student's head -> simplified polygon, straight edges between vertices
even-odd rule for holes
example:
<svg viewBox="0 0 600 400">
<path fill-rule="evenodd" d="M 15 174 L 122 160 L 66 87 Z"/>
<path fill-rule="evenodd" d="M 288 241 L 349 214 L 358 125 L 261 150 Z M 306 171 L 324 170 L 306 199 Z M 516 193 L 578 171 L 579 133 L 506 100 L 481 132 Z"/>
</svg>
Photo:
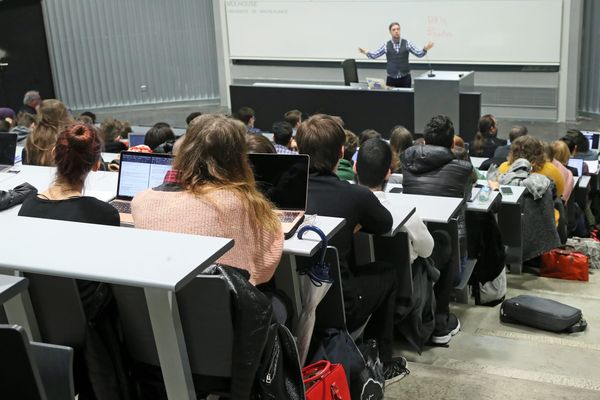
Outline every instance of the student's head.
<svg viewBox="0 0 600 400">
<path fill-rule="evenodd" d="M 426 144 L 445 147 L 449 149 L 453 147 L 454 129 L 453 124 L 449 117 L 442 115 L 435 115 L 426 125 L 424 131 L 424 139 Z"/>
<path fill-rule="evenodd" d="M 121 121 L 109 118 L 102 121 L 100 125 L 100 134 L 104 143 L 109 143 L 117 141 L 121 139 L 123 134 L 123 124 Z"/>
<path fill-rule="evenodd" d="M 85 111 L 80 114 L 79 118 L 83 117 L 87 117 L 91 119 L 91 124 L 95 124 L 96 122 L 96 114 L 92 113 L 94 112 L 87 111 Z"/>
<path fill-rule="evenodd" d="M 401 154 L 405 150 L 413 145 L 413 140 L 411 132 L 403 126 L 399 125 L 394 127 L 390 135 L 390 146 L 393 152 L 397 154 Z"/>
<path fill-rule="evenodd" d="M 200 112 L 192 112 L 187 116 L 185 120 L 187 125 L 189 126 L 191 121 L 195 119 L 197 117 L 202 115 L 202 113 Z"/>
<path fill-rule="evenodd" d="M 512 127 L 509 133 L 509 139 L 511 143 L 519 137 L 524 136 L 528 134 L 528 129 L 524 126 L 516 126 Z"/>
<path fill-rule="evenodd" d="M 575 154 L 577 147 L 575 142 L 573 138 L 569 136 L 565 136 L 559 139 L 559 140 L 565 143 L 567 146 L 571 155 L 571 156 Z"/>
<path fill-rule="evenodd" d="M 25 94 L 23 100 L 23 105 L 25 105 L 29 106 L 33 108 L 36 108 L 42 101 L 41 97 L 38 91 L 32 90 L 25 92 Z"/>
<path fill-rule="evenodd" d="M 67 127 L 59 134 L 52 152 L 57 170 L 56 182 L 76 186 L 82 186 L 89 172 L 98 169 L 102 146 L 100 138 L 95 128 L 90 125 L 81 123 L 77 123 Z"/>
<path fill-rule="evenodd" d="M 390 34 L 394 40 L 399 40 L 400 38 L 400 34 L 401 28 L 399 23 L 397 22 L 393 22 L 389 24 L 389 30 Z"/>
<path fill-rule="evenodd" d="M 555 159 L 564 165 L 568 164 L 571 154 L 568 146 L 565 141 L 557 140 L 552 143 L 554 154 L 554 159 Z"/>
<path fill-rule="evenodd" d="M 85 124 L 94 125 L 94 123 L 91 117 L 84 115 L 80 115 L 77 119 L 77 121 Z"/>
<path fill-rule="evenodd" d="M 33 129 L 37 122 L 36 116 L 33 115 L 25 112 L 20 112 L 17 118 L 17 125 Z"/>
<path fill-rule="evenodd" d="M 344 156 L 343 158 L 348 161 L 352 161 L 354 155 L 358 146 L 358 137 L 352 132 L 348 130 L 345 130 Z"/>
<path fill-rule="evenodd" d="M 175 141 L 175 135 L 170 127 L 158 127 L 154 126 L 147 132 L 144 138 L 144 145 L 146 145 L 153 150 L 162 144 L 168 141 Z"/>
<path fill-rule="evenodd" d="M 60 101 L 53 99 L 43 100 L 38 111 L 38 123 L 28 137 L 25 147 L 27 154 L 27 158 L 26 163 L 33 165 L 50 166 L 54 164 L 53 158 L 51 154 L 51 151 L 55 144 L 58 135 L 66 126 L 70 125 L 73 121 L 65 105 Z"/>
<path fill-rule="evenodd" d="M 381 139 L 381 134 L 375 130 L 373 129 L 366 129 L 361 132 L 359 136 L 359 148 L 366 141 L 373 138 Z"/>
<path fill-rule="evenodd" d="M 17 121 L 15 121 L 15 112 L 10 108 L 4 107 L 0 107 L 0 120 L 5 120 L 10 123 L 8 124 L 12 124 Z"/>
<path fill-rule="evenodd" d="M 247 126 L 253 127 L 254 126 L 255 116 L 255 112 L 252 108 L 248 107 L 242 107 L 238 110 L 237 114 L 237 118 L 241 121 Z"/>
<path fill-rule="evenodd" d="M 459 147 L 464 149 L 465 145 L 465 143 L 461 136 L 455 135 L 454 134 L 453 143 L 453 147 L 455 148 Z"/>
<path fill-rule="evenodd" d="M 454 153 L 455 158 L 459 160 L 470 161 L 470 159 L 469 154 L 465 148 L 466 147 L 454 146 L 452 149 L 453 155 Z"/>
<path fill-rule="evenodd" d="M 171 128 L 170 124 L 160 121 L 162 122 L 157 122 L 151 127 L 156 128 Z"/>
<path fill-rule="evenodd" d="M 272 142 L 263 135 L 251 135 L 246 135 L 246 140 L 248 148 L 248 153 L 276 153 L 276 150 Z"/>
<path fill-rule="evenodd" d="M 511 149 L 507 160 L 509 165 L 518 159 L 523 158 L 529 161 L 532 166 L 532 172 L 540 171 L 543 167 L 546 161 L 543 144 L 540 140 L 529 135 L 525 135 L 516 139 L 511 145 Z"/>
<path fill-rule="evenodd" d="M 551 162 L 553 161 L 555 157 L 554 150 L 552 143 L 546 142 L 542 142 L 542 144 L 544 149 L 544 153 L 546 160 L 546 161 Z"/>
<path fill-rule="evenodd" d="M 277 121 L 272 126 L 273 139 L 275 143 L 284 146 L 288 146 L 292 138 L 293 130 L 293 126 L 289 123 L 285 121 Z"/>
<path fill-rule="evenodd" d="M 11 124 L 7 120 L 1 119 L 0 122 L 0 132 L 9 132 L 11 129 Z"/>
<path fill-rule="evenodd" d="M 497 135 L 497 127 L 496 118 L 490 114 L 486 114 L 481 117 L 478 124 L 478 130 L 481 135 L 485 138 Z"/>
<path fill-rule="evenodd" d="M 284 120 L 289 123 L 293 126 L 293 128 L 297 129 L 302 120 L 302 114 L 300 110 L 295 109 L 289 111 L 284 114 Z"/>
<path fill-rule="evenodd" d="M 571 129 L 567 131 L 566 136 L 571 138 L 574 142 L 576 146 L 575 153 L 585 153 L 589 151 L 589 143 L 587 139 L 581 131 L 575 129 Z"/>
<path fill-rule="evenodd" d="M 339 160 L 342 156 L 345 139 L 345 133 L 343 128 L 333 117 L 323 114 L 317 114 L 302 122 L 299 127 L 296 136 L 299 152 L 310 156 L 310 165 L 312 170 L 324 173 L 331 173 L 335 171 Z"/>
<path fill-rule="evenodd" d="M 392 159 L 392 152 L 390 146 L 384 141 L 380 139 L 374 138 L 368 140 L 361 145 L 358 151 L 357 161 L 355 166 L 358 183 L 369 188 L 382 190 L 383 182 L 389 178 Z"/>
<path fill-rule="evenodd" d="M 246 126 L 238 120 L 215 114 L 206 114 L 197 118 L 189 128 L 174 161 L 173 167 L 180 172 L 180 182 L 184 189 L 200 196 L 214 190 L 227 190 L 237 192 L 249 214 L 253 225 L 265 227 L 274 231 L 281 229 L 279 221 L 272 212 L 271 205 L 257 189 L 252 171 L 248 161 L 246 139 Z"/>
</svg>

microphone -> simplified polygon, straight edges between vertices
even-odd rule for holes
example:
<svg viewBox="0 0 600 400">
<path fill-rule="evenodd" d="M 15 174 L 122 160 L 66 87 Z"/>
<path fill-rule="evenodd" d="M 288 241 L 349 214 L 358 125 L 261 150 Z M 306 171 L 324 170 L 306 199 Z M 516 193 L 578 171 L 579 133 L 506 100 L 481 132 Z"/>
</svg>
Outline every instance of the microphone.
<svg viewBox="0 0 600 400">
<path fill-rule="evenodd" d="M 429 78 L 437 76 L 433 73 L 433 69 L 428 57 L 427 58 L 428 64 L 430 69 L 427 75 Z"/>
</svg>

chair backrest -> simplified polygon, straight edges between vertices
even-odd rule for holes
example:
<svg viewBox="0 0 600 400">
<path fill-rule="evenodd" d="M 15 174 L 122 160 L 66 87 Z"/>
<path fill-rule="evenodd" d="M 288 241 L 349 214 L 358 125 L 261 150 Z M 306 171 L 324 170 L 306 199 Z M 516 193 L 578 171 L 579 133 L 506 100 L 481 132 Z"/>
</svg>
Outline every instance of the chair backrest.
<svg viewBox="0 0 600 400">
<path fill-rule="evenodd" d="M 219 276 L 200 275 L 189 283 L 176 294 L 179 311 L 191 369 L 194 374 L 221 377 L 230 377 L 233 340 L 233 318 L 231 308 L 231 295 L 225 280 Z M 143 289 L 114 285 L 113 291 L 117 304 L 127 347 L 130 355 L 136 361 L 156 366 L 160 366 Z"/>
<path fill-rule="evenodd" d="M 344 75 L 344 82 L 346 86 L 350 86 L 350 83 L 359 82 L 357 68 L 356 63 L 354 59 L 347 59 L 342 62 L 343 73 Z"/>
<path fill-rule="evenodd" d="M 15 325 L 0 325 L 0 352 L 2 359 L 0 366 L 0 389 L 2 398 L 11 399 L 22 399 L 43 400 L 47 399 L 39 372 L 35 364 L 29 344 L 29 341 L 23 328 Z"/>
<path fill-rule="evenodd" d="M 53 345 L 51 344 L 31 342 L 30 345 L 33 357 L 37 366 L 48 400 L 71 400 L 75 398 L 73 376 L 73 361 L 74 353 L 71 347 Z"/>
<path fill-rule="evenodd" d="M 85 340 L 87 323 L 76 281 L 72 279 L 29 273 L 23 274 L 30 280 L 28 289 L 32 304 L 39 327 L 42 340 L 46 343 L 68 346 L 78 349 L 82 348 Z"/>
</svg>

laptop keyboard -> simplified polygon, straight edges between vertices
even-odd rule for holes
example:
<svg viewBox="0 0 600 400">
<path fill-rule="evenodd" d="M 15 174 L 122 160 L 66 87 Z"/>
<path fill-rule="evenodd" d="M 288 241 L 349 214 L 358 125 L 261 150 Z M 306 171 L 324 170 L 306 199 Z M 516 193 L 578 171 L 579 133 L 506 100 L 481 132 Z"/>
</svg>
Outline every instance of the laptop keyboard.
<svg viewBox="0 0 600 400">
<path fill-rule="evenodd" d="M 281 223 L 290 223 L 294 221 L 301 213 L 302 212 L 294 211 L 284 211 L 278 213 L 279 218 Z"/>
<path fill-rule="evenodd" d="M 131 212 L 131 202 L 127 201 L 117 200 L 115 200 L 109 203 L 119 211 L 119 213 L 130 214 Z"/>
</svg>

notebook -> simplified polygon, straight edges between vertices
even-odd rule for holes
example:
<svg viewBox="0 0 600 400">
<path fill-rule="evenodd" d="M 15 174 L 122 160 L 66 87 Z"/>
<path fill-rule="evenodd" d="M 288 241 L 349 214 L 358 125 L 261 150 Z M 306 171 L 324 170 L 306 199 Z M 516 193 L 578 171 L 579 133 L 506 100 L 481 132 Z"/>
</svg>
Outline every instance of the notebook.
<svg viewBox="0 0 600 400">
<path fill-rule="evenodd" d="M 13 167 L 15 162 L 15 157 L 17 142 L 17 133 L 0 133 L 0 172 L 4 172 L 9 169 Z"/>
<path fill-rule="evenodd" d="M 135 146 L 144 144 L 145 134 L 146 133 L 140 133 L 130 132 L 128 135 L 128 141 L 129 147 L 133 147 Z"/>
<path fill-rule="evenodd" d="M 290 238 L 304 219 L 307 203 L 309 168 L 309 155 L 271 154 L 261 154 L 253 153 L 248 155 L 259 190 L 274 204 L 276 213 L 280 218 L 285 239 Z"/>
<path fill-rule="evenodd" d="M 578 176 L 582 176 L 583 174 L 583 164 L 584 160 L 580 159 L 570 158 L 568 162 L 568 165 L 577 169 L 578 175 Z"/>
<path fill-rule="evenodd" d="M 171 168 L 173 157 L 171 154 L 158 153 L 142 153 L 125 151 L 121 153 L 116 199 L 108 202 L 120 211 L 121 221 L 125 223 L 132 223 L 131 212 L 131 201 L 135 195 L 144 190 L 161 185 L 166 174 Z"/>
</svg>

